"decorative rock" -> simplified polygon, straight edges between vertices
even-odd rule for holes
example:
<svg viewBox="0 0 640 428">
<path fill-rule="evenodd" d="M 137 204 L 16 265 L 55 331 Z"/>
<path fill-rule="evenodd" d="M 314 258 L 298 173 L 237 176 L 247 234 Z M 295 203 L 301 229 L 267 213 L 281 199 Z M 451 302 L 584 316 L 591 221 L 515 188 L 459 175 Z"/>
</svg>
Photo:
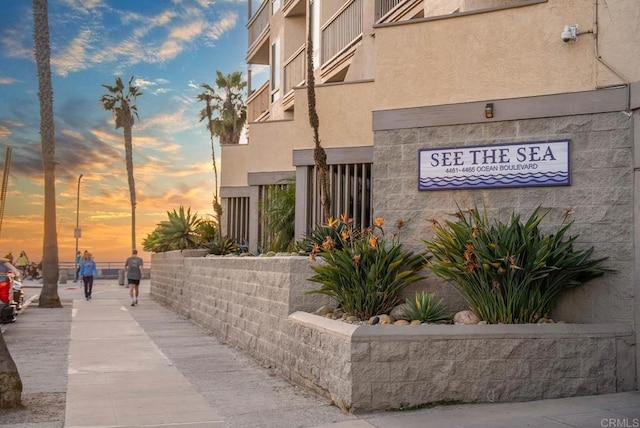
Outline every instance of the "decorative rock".
<svg viewBox="0 0 640 428">
<path fill-rule="evenodd" d="M 399 320 L 410 320 L 410 318 L 406 313 L 407 304 L 405 303 L 406 304 L 401 304 L 396 306 L 391 310 L 389 315 L 393 317 L 394 319 Z"/>
<path fill-rule="evenodd" d="M 487 321 L 481 320 L 483 321 L 479 321 L 478 324 L 479 325 L 486 325 L 488 324 Z"/>
<path fill-rule="evenodd" d="M 410 325 L 409 321 L 402 319 L 400 320 L 398 320 L 393 323 L 395 325 Z"/>
<path fill-rule="evenodd" d="M 389 315 L 382 314 L 384 315 L 379 315 L 380 321 L 380 325 L 390 325 L 394 323 L 395 319 Z"/>
<path fill-rule="evenodd" d="M 332 309 L 326 306 L 322 306 L 314 312 L 317 315 L 324 316 L 329 313 L 332 312 Z"/>
<path fill-rule="evenodd" d="M 454 319 L 454 324 L 460 324 L 471 325 L 478 324 L 480 320 L 478 316 L 473 312 L 469 310 L 465 310 L 459 312 L 455 314 Z"/>
<path fill-rule="evenodd" d="M 553 323 L 553 321 L 547 318 L 543 317 L 544 318 L 541 318 L 536 322 L 540 324 L 547 323 Z"/>
<path fill-rule="evenodd" d="M 371 325 L 375 325 L 379 323 L 380 322 L 380 318 L 377 316 L 375 316 L 370 318 L 369 322 Z"/>
<path fill-rule="evenodd" d="M 412 320 L 410 323 L 410 325 L 420 325 L 422 324 L 420 320 Z"/>
<path fill-rule="evenodd" d="M 345 322 L 353 324 L 357 323 L 359 321 L 358 317 L 352 315 L 347 317 L 346 316 Z"/>
</svg>

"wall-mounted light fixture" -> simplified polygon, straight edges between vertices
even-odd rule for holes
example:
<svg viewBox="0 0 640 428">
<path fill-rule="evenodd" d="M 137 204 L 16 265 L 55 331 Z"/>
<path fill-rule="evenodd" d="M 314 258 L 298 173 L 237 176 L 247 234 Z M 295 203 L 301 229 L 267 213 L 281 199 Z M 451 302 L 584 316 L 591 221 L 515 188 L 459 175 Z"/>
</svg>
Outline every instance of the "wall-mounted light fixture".
<svg viewBox="0 0 640 428">
<path fill-rule="evenodd" d="M 492 103 L 487 103 L 485 107 L 485 117 L 488 119 L 490 119 L 494 117 L 494 104 Z"/>
</svg>

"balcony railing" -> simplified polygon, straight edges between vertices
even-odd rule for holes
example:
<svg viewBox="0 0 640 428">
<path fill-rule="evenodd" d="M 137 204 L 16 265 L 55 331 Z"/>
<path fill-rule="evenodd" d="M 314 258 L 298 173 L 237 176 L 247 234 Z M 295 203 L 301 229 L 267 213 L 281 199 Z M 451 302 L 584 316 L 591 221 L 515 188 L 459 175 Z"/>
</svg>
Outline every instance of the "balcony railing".
<svg viewBox="0 0 640 428">
<path fill-rule="evenodd" d="M 375 0 L 375 21 L 378 21 L 389 12 L 399 4 L 406 0 Z"/>
<path fill-rule="evenodd" d="M 294 87 L 299 85 L 306 80 L 306 51 L 303 44 L 284 65 L 284 95 L 288 94 Z"/>
<path fill-rule="evenodd" d="M 270 9 L 266 5 L 271 3 L 270 0 L 264 0 L 258 10 L 249 21 L 247 25 L 248 31 L 249 39 L 248 43 L 250 48 L 259 40 L 261 36 L 266 30 L 269 26 L 269 15 Z"/>
<path fill-rule="evenodd" d="M 265 114 L 269 109 L 269 89 L 270 81 L 267 81 L 258 89 L 252 93 L 247 100 L 247 119 L 248 123 L 253 122 Z"/>
<path fill-rule="evenodd" d="M 362 34 L 362 9 L 363 0 L 351 0 L 322 28 L 321 63 L 325 63 L 358 40 Z"/>
</svg>

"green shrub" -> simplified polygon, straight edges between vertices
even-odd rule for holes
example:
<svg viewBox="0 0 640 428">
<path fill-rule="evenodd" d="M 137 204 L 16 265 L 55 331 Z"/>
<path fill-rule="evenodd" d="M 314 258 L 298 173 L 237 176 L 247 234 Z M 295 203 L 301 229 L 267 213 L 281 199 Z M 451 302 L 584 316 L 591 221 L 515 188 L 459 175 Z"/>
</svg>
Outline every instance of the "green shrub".
<svg viewBox="0 0 640 428">
<path fill-rule="evenodd" d="M 458 210 L 456 222 L 446 221 L 446 227 L 434 222 L 435 239 L 425 243 L 431 255 L 429 266 L 435 274 L 451 283 L 469 304 L 471 309 L 482 319 L 490 323 L 523 323 L 534 322 L 543 317 L 547 317 L 555 306 L 562 291 L 577 286 L 613 270 L 600 266 L 606 258 L 592 259 L 593 247 L 583 251 L 575 250 L 574 246 L 577 236 L 564 238 L 573 222 L 566 222 L 570 210 L 566 213 L 562 224 L 556 233 L 543 235 L 539 229 L 539 224 L 548 213 L 540 213 L 540 207 L 536 208 L 526 222 L 522 223 L 519 215 L 512 213 L 510 223 L 490 222 L 485 208 L 481 214 L 477 207 L 467 211 Z"/>
<path fill-rule="evenodd" d="M 258 209 L 263 230 L 261 246 L 269 251 L 280 252 L 286 252 L 291 251 L 295 243 L 295 193 L 296 191 L 294 179 L 283 180 L 275 185 L 267 186 L 263 197 L 258 204 Z"/>
<path fill-rule="evenodd" d="M 452 318 L 452 314 L 447 311 L 442 302 L 442 299 L 435 301 L 435 294 L 424 292 L 416 293 L 413 299 L 406 298 L 406 303 L 405 314 L 413 320 L 419 320 L 424 323 L 429 323 L 446 320 L 450 320 Z"/>
<path fill-rule="evenodd" d="M 228 237 L 216 237 L 204 245 L 204 247 L 207 248 L 209 254 L 219 255 L 223 255 L 239 253 L 240 248 L 236 241 L 232 238 Z"/>
<path fill-rule="evenodd" d="M 316 243 L 311 253 L 311 259 L 321 258 L 324 263 L 312 267 L 316 274 L 309 280 L 321 284 L 321 288 L 308 292 L 312 294 L 324 294 L 334 299 L 342 310 L 364 321 L 374 315 L 387 313 L 399 303 L 399 295 L 406 286 L 421 279 L 419 273 L 424 267 L 424 255 L 402 250 L 396 233 L 390 243 L 384 238 L 383 219 L 376 219 L 376 225 L 361 232 L 356 231 L 351 220 L 343 216 L 341 221 L 330 219 L 322 232 L 325 238 L 321 245 Z M 332 229 L 332 233 L 327 233 L 327 228 Z"/>
</svg>

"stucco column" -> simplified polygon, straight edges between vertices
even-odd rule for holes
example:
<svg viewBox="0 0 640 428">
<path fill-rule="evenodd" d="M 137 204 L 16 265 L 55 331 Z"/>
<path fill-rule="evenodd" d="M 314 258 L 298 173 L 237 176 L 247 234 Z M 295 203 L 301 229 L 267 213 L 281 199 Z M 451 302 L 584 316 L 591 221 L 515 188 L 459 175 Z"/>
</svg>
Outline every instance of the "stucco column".
<svg viewBox="0 0 640 428">
<path fill-rule="evenodd" d="M 295 239 L 299 240 L 303 238 L 306 232 L 306 220 L 308 217 L 308 196 L 307 192 L 308 174 L 309 168 L 306 166 L 296 166 L 296 184 L 295 207 Z"/>
</svg>

